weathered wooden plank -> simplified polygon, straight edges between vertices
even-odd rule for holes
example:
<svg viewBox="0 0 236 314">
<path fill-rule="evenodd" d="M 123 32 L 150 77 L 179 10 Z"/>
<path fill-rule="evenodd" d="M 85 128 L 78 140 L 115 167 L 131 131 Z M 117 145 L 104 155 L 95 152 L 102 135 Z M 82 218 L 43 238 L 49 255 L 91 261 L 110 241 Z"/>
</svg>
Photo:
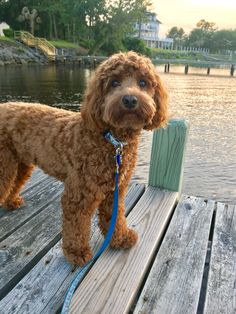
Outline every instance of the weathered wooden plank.
<svg viewBox="0 0 236 314">
<path fill-rule="evenodd" d="M 26 191 L 24 194 L 25 201 L 25 205 L 18 209 L 14 211 L 4 211 L 4 215 L 0 219 L 0 242 L 20 227 L 44 208 L 51 202 L 60 195 L 63 189 L 63 184 L 60 182 L 55 180 L 49 176 L 45 176 L 45 179 L 43 180 L 31 189 Z"/>
<path fill-rule="evenodd" d="M 129 188 L 128 194 L 126 198 L 125 199 L 125 209 L 126 217 L 129 213 L 133 208 L 139 200 L 143 194 L 145 190 L 145 184 L 133 183 L 132 183 Z"/>
<path fill-rule="evenodd" d="M 26 185 L 23 190 L 23 193 L 28 190 L 32 188 L 32 187 L 36 185 L 47 176 L 41 169 L 37 168 L 35 168 L 30 178 L 26 184 Z"/>
<path fill-rule="evenodd" d="M 16 286 L 0 303 L 0 308 L 4 308 L 7 314 L 27 313 L 31 314 L 36 313 L 43 313 L 48 314 L 55 313 L 61 305 L 64 299 L 66 291 L 75 275 L 81 269 L 76 267 L 76 269 L 67 263 L 61 251 L 60 243 L 57 243 L 39 262 Z M 131 184 L 128 195 L 125 200 L 127 211 L 130 211 L 132 206 L 139 200 L 144 191 L 144 185 Z M 95 223 L 93 226 L 93 230 L 91 240 L 91 245 L 95 253 L 100 246 L 103 239 Z"/>
<path fill-rule="evenodd" d="M 216 219 L 213 238 L 211 257 L 208 281 L 204 313 L 207 314 L 235 314 L 236 312 L 236 206 L 219 203 L 217 204 Z"/>
<path fill-rule="evenodd" d="M 167 128 L 163 129 L 155 130 L 153 134 L 152 150 L 151 155 L 149 175 L 149 185 L 173 191 L 180 191 L 182 184 L 183 164 L 185 152 L 185 149 L 188 131 L 188 125 L 186 121 L 182 120 L 171 120 L 169 123 Z"/>
<path fill-rule="evenodd" d="M 1 266 L 0 271 L 0 298 L 2 298 L 39 260 L 60 238 L 61 221 L 60 204 L 60 197 L 54 203 L 49 205 L 40 213 L 25 224 L 1 243 L 0 246 L 0 262 Z"/>
<path fill-rule="evenodd" d="M 144 287 L 133 314 L 155 313 L 176 314 L 194 314 L 197 310 L 207 249 L 208 240 L 214 207 L 214 201 L 204 201 L 203 199 L 192 197 L 182 197 L 175 211 L 168 229 Z"/>
<path fill-rule="evenodd" d="M 16 286 L 4 299 L 0 301 L 0 308 L 5 309 L 6 313 L 12 314 L 19 313 L 32 313 L 41 313 L 51 299 L 55 302 L 54 309 L 51 313 L 55 313 L 59 306 L 57 303 L 57 297 L 54 297 L 54 294 L 59 295 L 59 299 L 62 299 L 68 286 L 70 281 L 76 273 L 74 270 L 73 266 L 67 263 L 61 251 L 61 244 L 59 241 L 40 261 Z M 65 287 L 64 289 L 60 289 L 61 287 Z M 57 293 L 58 288 L 60 292 Z"/>
<path fill-rule="evenodd" d="M 43 171 L 38 168 L 36 168 L 33 173 L 30 179 L 29 180 L 21 193 L 21 194 L 24 198 L 25 193 L 33 188 L 34 188 L 48 177 L 48 176 L 43 173 Z M 0 205 L 0 218 L 6 214 L 6 212 Z"/>
<path fill-rule="evenodd" d="M 175 205 L 178 193 L 174 192 L 165 192 L 152 187 L 148 187 L 144 194 L 128 217 L 128 223 L 138 231 L 140 238 L 139 243 L 131 249 L 126 251 L 108 250 L 99 258 L 81 284 L 78 288 L 73 298 L 71 308 L 71 313 L 93 313 L 95 308 L 97 313 L 127 313 L 134 300 L 137 291 L 140 286 L 165 228 L 172 211 Z"/>
</svg>

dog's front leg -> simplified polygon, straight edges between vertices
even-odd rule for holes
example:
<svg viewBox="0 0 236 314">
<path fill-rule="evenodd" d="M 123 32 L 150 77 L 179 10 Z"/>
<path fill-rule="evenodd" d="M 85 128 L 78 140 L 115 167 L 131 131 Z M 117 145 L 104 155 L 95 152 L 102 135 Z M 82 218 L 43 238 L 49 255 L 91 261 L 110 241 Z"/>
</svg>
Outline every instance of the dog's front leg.
<svg viewBox="0 0 236 314">
<path fill-rule="evenodd" d="M 138 237 L 137 232 L 132 229 L 128 228 L 124 211 L 125 210 L 124 201 L 124 190 L 120 188 L 119 195 L 119 204 L 117 221 L 114 233 L 111 242 L 111 246 L 115 248 L 129 248 L 133 246 L 137 241 Z M 110 222 L 113 203 L 113 194 L 111 191 L 106 197 L 100 205 L 98 210 L 99 218 L 99 226 L 104 236 L 107 232 L 109 227 Z"/>
<path fill-rule="evenodd" d="M 88 187 L 88 182 L 83 182 L 83 184 L 76 184 L 74 180 L 73 183 L 67 182 L 65 184 L 65 190 L 62 199 L 63 216 L 62 245 L 64 254 L 70 263 L 82 266 L 86 264 L 92 257 L 92 252 L 89 243 L 90 238 L 91 222 L 92 216 L 102 199 L 102 195 L 92 184 Z"/>
</svg>

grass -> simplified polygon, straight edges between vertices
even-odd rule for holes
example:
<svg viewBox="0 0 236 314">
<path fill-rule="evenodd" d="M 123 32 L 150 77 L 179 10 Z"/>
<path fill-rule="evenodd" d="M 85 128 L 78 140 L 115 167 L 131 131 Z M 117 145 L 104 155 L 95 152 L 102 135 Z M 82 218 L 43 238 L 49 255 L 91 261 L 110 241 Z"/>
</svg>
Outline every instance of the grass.
<svg viewBox="0 0 236 314">
<path fill-rule="evenodd" d="M 3 36 L 0 36 L 0 41 L 3 41 L 10 42 L 14 43 L 16 41 L 12 38 L 7 37 Z"/>
<path fill-rule="evenodd" d="M 230 60 L 235 63 L 236 59 L 236 54 L 234 54 L 232 59 L 231 60 L 229 56 L 224 55 L 210 54 L 208 55 L 202 52 L 187 51 L 171 50 L 167 50 L 158 48 L 155 48 L 151 49 L 152 53 L 152 57 L 156 60 L 160 59 L 182 61 L 180 60 L 199 61 L 212 61 L 212 62 L 216 61 L 229 62 Z"/>
<path fill-rule="evenodd" d="M 53 41 L 48 41 L 56 47 L 59 48 L 72 48 L 77 49 L 75 48 L 79 49 L 80 47 L 80 46 L 74 43 L 63 40 L 51 40 Z"/>
<path fill-rule="evenodd" d="M 182 51 L 176 50 L 168 50 L 156 48 L 155 48 L 153 49 L 152 50 L 152 56 L 153 58 L 164 59 L 180 59 L 199 60 L 205 60 L 205 57 L 203 53 L 199 52 Z"/>
</svg>

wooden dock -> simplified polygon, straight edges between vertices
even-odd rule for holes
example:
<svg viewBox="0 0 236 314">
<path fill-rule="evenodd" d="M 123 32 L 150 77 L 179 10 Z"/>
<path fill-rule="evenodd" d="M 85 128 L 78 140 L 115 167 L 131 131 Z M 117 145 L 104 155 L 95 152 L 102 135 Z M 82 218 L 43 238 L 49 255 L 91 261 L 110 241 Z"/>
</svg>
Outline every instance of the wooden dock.
<svg viewBox="0 0 236 314">
<path fill-rule="evenodd" d="M 199 67 L 199 63 L 197 62 L 192 62 L 192 64 L 184 63 L 183 61 L 183 64 L 185 64 L 184 67 L 183 73 L 186 75 L 189 74 L 189 70 L 190 66 L 195 66 Z M 212 67 L 213 69 L 214 67 L 206 62 L 207 63 L 203 63 L 202 68 L 203 66 L 206 70 L 206 75 L 210 75 Z M 234 77 L 235 68 L 235 64 L 234 63 L 232 64 L 228 64 L 229 74 L 232 77 Z M 168 61 L 168 63 L 164 65 L 164 73 L 171 73 L 171 65 Z M 177 63 L 175 64 L 179 64 L 181 63 Z M 220 65 L 221 64 L 217 65 L 220 66 Z M 203 72 L 202 75 L 204 74 Z M 194 74 L 193 72 L 192 74 Z"/>
<path fill-rule="evenodd" d="M 85 275 L 73 298 L 70 313 L 93 313 L 116 314 L 128 313 L 141 314 L 157 313 L 163 314 L 176 313 L 183 314 L 204 313 L 209 314 L 228 313 L 236 313 L 236 206 L 224 204 L 196 197 L 180 195 L 182 168 L 186 138 L 186 125 L 180 127 L 179 123 L 174 123 L 168 129 L 155 132 L 152 151 L 149 185 L 132 183 L 126 198 L 126 212 L 129 225 L 136 229 L 140 238 L 138 244 L 130 250 L 114 250 L 110 248 L 105 251 Z M 66 291 L 79 269 L 67 263 L 61 251 L 61 222 L 60 195 L 63 189 L 63 184 L 47 176 L 37 168 L 22 193 L 26 201 L 25 206 L 11 213 L 0 208 L 0 314 L 31 313 L 59 313 Z M 90 242 L 95 253 L 103 240 L 98 228 L 95 214 Z"/>
</svg>

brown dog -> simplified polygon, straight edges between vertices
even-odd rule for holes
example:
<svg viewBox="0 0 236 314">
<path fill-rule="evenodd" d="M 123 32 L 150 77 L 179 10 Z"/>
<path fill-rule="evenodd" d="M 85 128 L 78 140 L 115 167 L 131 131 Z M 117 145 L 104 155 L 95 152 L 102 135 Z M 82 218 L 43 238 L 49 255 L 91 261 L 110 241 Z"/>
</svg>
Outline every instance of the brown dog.
<svg viewBox="0 0 236 314">
<path fill-rule="evenodd" d="M 62 197 L 63 219 L 63 251 L 70 262 L 82 266 L 91 259 L 92 253 L 89 245 L 91 218 L 97 207 L 99 215 L 99 225 L 104 235 L 108 230 L 113 200 L 115 166 L 114 161 L 114 147 L 104 139 L 102 134 L 106 130 L 110 130 L 117 139 L 129 143 L 124 148 L 123 162 L 120 169 L 119 188 L 119 210 L 117 222 L 111 245 L 116 248 L 129 248 L 137 242 L 137 235 L 135 231 L 128 228 L 124 214 L 124 199 L 136 160 L 139 138 L 142 129 L 150 130 L 164 125 L 167 119 L 167 95 L 153 65 L 149 59 L 132 52 L 115 54 L 98 67 L 88 86 L 81 113 L 76 113 L 49 107 L 44 105 L 24 103 L 10 103 L 0 104 L 0 202 L 3 207 L 12 209 L 20 206 L 23 201 L 19 194 L 20 190 L 32 172 L 35 164 L 48 174 L 64 182 L 66 186 Z"/>
</svg>

